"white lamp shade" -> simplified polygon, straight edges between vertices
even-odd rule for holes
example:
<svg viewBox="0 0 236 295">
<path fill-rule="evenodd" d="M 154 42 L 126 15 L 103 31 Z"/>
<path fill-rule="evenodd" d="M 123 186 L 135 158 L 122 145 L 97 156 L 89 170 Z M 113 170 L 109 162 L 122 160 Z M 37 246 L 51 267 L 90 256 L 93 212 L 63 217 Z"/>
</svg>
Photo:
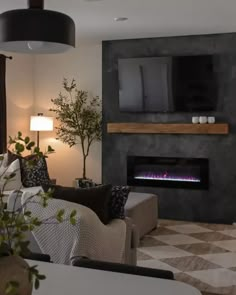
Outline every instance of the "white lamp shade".
<svg viewBox="0 0 236 295">
<path fill-rule="evenodd" d="M 53 129 L 53 117 L 39 116 L 31 116 L 30 121 L 30 130 L 33 131 L 52 131 Z"/>
</svg>

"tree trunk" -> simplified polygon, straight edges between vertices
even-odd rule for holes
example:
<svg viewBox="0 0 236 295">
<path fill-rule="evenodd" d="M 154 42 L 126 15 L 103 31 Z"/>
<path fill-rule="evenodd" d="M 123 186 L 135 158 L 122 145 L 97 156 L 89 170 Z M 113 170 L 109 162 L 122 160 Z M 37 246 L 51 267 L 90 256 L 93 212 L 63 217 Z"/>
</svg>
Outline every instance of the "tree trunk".
<svg viewBox="0 0 236 295">
<path fill-rule="evenodd" d="M 85 155 L 83 155 L 83 179 L 86 179 L 86 160 L 87 156 Z"/>
</svg>

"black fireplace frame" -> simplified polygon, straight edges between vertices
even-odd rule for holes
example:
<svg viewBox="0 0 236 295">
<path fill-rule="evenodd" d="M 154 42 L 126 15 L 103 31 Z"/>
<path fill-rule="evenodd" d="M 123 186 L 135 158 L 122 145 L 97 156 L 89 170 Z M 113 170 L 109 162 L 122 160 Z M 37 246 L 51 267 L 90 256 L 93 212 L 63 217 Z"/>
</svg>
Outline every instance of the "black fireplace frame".
<svg viewBox="0 0 236 295">
<path fill-rule="evenodd" d="M 167 157 L 163 157 L 131 156 L 127 156 L 127 185 L 134 186 L 142 186 L 157 187 L 190 189 L 207 190 L 209 189 L 209 160 L 206 158 L 187 158 Z M 183 166 L 192 165 L 200 165 L 200 177 L 202 181 L 198 182 L 185 182 L 162 180 L 138 179 L 133 178 L 135 165 L 148 164 L 157 164 L 168 163 L 168 161 L 171 165 L 180 164 Z"/>
</svg>

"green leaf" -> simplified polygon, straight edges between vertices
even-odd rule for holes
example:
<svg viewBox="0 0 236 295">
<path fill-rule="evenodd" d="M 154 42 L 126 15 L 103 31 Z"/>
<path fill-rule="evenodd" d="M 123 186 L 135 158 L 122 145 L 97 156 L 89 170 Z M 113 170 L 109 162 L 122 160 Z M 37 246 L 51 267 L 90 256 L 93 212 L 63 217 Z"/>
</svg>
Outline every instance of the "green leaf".
<svg viewBox="0 0 236 295">
<path fill-rule="evenodd" d="M 35 281 L 34 288 L 37 290 L 39 288 L 40 284 L 39 280 L 36 278 Z"/>
<path fill-rule="evenodd" d="M 18 293 L 18 289 L 20 285 L 19 282 L 15 281 L 11 281 L 6 284 L 5 293 L 7 295 L 17 295 Z"/>
<path fill-rule="evenodd" d="M 78 211 L 74 210 L 70 213 L 70 222 L 72 225 L 76 225 L 76 220 L 75 215 L 76 217 L 77 212 Z"/>
<path fill-rule="evenodd" d="M 36 217 L 32 219 L 32 224 L 38 227 L 39 226 L 43 223 Z"/>
<path fill-rule="evenodd" d="M 75 218 L 71 218 L 70 216 L 70 222 L 74 227 L 76 224 L 76 219 Z"/>
<path fill-rule="evenodd" d="M 75 217 L 77 213 L 77 211 L 75 210 L 73 210 L 70 215 L 71 218 Z"/>
<path fill-rule="evenodd" d="M 10 136 L 9 135 L 9 140 L 8 141 L 9 145 L 11 145 L 17 142 Z"/>
<path fill-rule="evenodd" d="M 24 216 L 29 217 L 31 217 L 32 213 L 31 211 L 25 211 L 24 214 Z"/>
<path fill-rule="evenodd" d="M 37 277 L 39 280 L 45 280 L 46 278 L 46 276 L 41 274 L 38 274 Z"/>
<path fill-rule="evenodd" d="M 31 148 L 34 147 L 35 143 L 36 142 L 31 141 L 33 142 L 29 142 L 26 146 L 26 149 L 29 150 L 33 149 Z"/>
<path fill-rule="evenodd" d="M 18 142 L 16 142 L 15 147 L 16 150 L 18 154 L 21 154 L 24 150 L 25 149 L 24 145 Z"/>
<path fill-rule="evenodd" d="M 16 175 L 15 171 L 14 173 L 13 171 L 10 175 L 4 176 L 4 179 L 9 180 L 15 177 Z"/>
<path fill-rule="evenodd" d="M 28 136 L 24 138 L 26 139 L 24 140 L 25 144 L 28 144 L 30 142 L 30 138 Z"/>
<path fill-rule="evenodd" d="M 63 221 L 63 217 L 65 213 L 65 210 L 63 209 L 61 209 L 57 212 L 56 217 L 57 221 L 61 223 Z"/>
<path fill-rule="evenodd" d="M 51 153 L 56 151 L 49 145 L 47 149 L 47 152 Z"/>
<path fill-rule="evenodd" d="M 34 153 L 36 153 L 36 154 L 40 152 L 40 148 L 39 147 L 35 147 L 34 149 Z"/>
</svg>

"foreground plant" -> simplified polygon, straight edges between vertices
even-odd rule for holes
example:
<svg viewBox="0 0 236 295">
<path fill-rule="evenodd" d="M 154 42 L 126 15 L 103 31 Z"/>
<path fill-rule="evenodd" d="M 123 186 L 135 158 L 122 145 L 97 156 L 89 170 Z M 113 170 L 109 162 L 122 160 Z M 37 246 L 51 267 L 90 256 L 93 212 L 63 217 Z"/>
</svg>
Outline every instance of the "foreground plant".
<svg viewBox="0 0 236 295">
<path fill-rule="evenodd" d="M 6 198 L 4 192 L 6 184 L 16 176 L 16 171 L 11 173 L 7 173 L 8 166 L 0 176 L 0 180 L 4 180 L 3 184 L 0 188 L 0 258 L 13 255 L 14 256 L 20 256 L 27 257 L 30 253 L 28 248 L 29 242 L 26 238 L 26 234 L 28 231 L 32 231 L 44 223 L 57 222 L 59 223 L 64 221 L 64 210 L 62 209 L 53 216 L 43 220 L 39 220 L 39 218 L 33 216 L 31 211 L 27 210 L 27 204 L 37 195 L 40 199 L 41 206 L 46 207 L 51 197 L 52 199 L 52 190 L 50 189 L 46 192 L 41 192 L 28 198 L 26 201 L 16 208 L 16 202 L 11 210 L 7 209 Z M 17 136 L 13 138 L 9 137 L 9 148 L 12 148 L 13 152 L 18 155 L 21 156 L 23 152 L 28 151 L 33 157 L 28 161 L 28 165 L 34 165 L 35 161 L 41 157 L 45 157 L 54 151 L 49 145 L 47 149 L 43 154 L 38 147 L 35 147 L 35 143 L 28 137 L 22 137 L 22 133 L 19 131 Z M 28 267 L 28 273 L 29 281 L 33 284 L 35 289 L 38 289 L 40 284 L 40 280 L 44 280 L 45 276 L 39 273 L 37 266 Z M 5 294 L 16 295 L 20 282 L 13 280 L 10 278 L 5 287 Z M 74 209 L 70 215 L 70 221 L 74 226 L 76 223 L 76 212 Z M 20 198 L 22 192 L 18 191 L 15 198 Z M 0 156 L 1 165 L 3 165 L 4 156 Z"/>
</svg>

